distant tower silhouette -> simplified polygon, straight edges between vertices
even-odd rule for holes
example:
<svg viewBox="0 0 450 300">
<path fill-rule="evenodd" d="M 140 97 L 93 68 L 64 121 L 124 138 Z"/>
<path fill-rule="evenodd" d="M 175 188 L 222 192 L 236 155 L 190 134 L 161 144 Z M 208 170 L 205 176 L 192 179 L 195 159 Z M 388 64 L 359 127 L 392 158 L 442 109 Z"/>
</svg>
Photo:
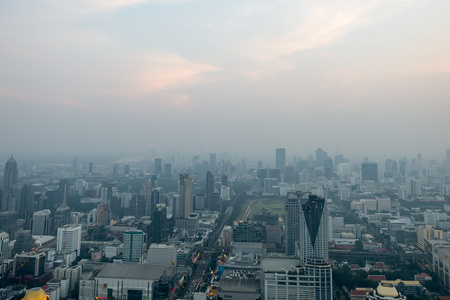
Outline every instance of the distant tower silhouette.
<svg viewBox="0 0 450 300">
<path fill-rule="evenodd" d="M 213 172 L 214 175 L 216 168 L 216 153 L 210 153 L 209 156 L 209 170 Z"/>
<path fill-rule="evenodd" d="M 15 190 L 17 184 L 18 176 L 17 162 L 11 154 L 10 159 L 6 162 L 4 171 L 2 200 L 2 204 L 1 211 L 12 211 L 16 210 L 15 203 L 15 197 L 16 199 Z"/>
<path fill-rule="evenodd" d="M 277 148 L 276 151 L 276 168 L 281 170 L 282 173 L 284 173 L 284 168 L 286 164 L 286 149 L 284 148 Z"/>
<path fill-rule="evenodd" d="M 155 157 L 154 160 L 154 174 L 159 176 L 160 175 L 162 174 L 162 158 L 160 157 Z"/>
<path fill-rule="evenodd" d="M 212 210 L 213 205 L 212 202 L 213 195 L 214 191 L 214 176 L 212 172 L 210 171 L 209 170 L 206 174 L 206 208 L 210 210 Z"/>
</svg>

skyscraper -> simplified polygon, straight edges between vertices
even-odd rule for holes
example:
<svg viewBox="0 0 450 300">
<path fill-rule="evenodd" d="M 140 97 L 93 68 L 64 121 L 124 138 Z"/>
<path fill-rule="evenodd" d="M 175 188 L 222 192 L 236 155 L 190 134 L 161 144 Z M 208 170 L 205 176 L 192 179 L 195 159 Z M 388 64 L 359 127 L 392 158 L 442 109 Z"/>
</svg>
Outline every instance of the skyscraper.
<svg viewBox="0 0 450 300">
<path fill-rule="evenodd" d="M 286 197 L 285 208 L 285 247 L 286 255 L 290 256 L 295 255 L 295 243 L 299 240 L 300 232 L 300 222 L 301 204 L 301 200 L 302 194 L 298 192 L 296 193 L 288 193 Z"/>
<path fill-rule="evenodd" d="M 325 177 L 328 179 L 332 179 L 334 171 L 334 167 L 333 160 L 331 157 L 326 157 L 324 160 L 324 165 Z"/>
<path fill-rule="evenodd" d="M 193 210 L 193 178 L 188 174 L 180 174 L 179 187 L 180 204 L 181 206 L 182 212 L 182 216 L 184 219 L 188 219 L 190 215 L 190 214 Z"/>
<path fill-rule="evenodd" d="M 35 212 L 33 215 L 31 230 L 33 235 L 51 235 L 51 212 L 48 208 L 44 210 Z"/>
<path fill-rule="evenodd" d="M 88 172 L 89 170 L 89 175 L 93 175 L 94 171 L 94 162 L 89 162 Z"/>
<path fill-rule="evenodd" d="M 160 157 L 155 157 L 154 160 L 154 174 L 157 175 L 161 175 L 162 173 L 162 158 Z"/>
<path fill-rule="evenodd" d="M 62 227 L 58 228 L 57 235 L 57 251 L 68 253 L 76 252 L 76 256 L 80 255 L 81 241 L 81 225 L 65 225 Z"/>
<path fill-rule="evenodd" d="M 74 157 L 73 162 L 73 170 L 74 174 L 77 174 L 78 172 L 78 158 L 76 157 Z"/>
<path fill-rule="evenodd" d="M 322 149 L 323 148 L 318 148 L 316 151 L 316 165 L 319 167 L 323 167 L 323 164 L 325 159 L 328 155 L 327 152 Z"/>
<path fill-rule="evenodd" d="M 446 152 L 446 161 L 447 171 L 450 171 L 450 149 L 447 149 Z"/>
<path fill-rule="evenodd" d="M 281 170 L 282 172 L 284 171 L 284 167 L 286 164 L 286 149 L 284 148 L 277 148 L 276 151 L 276 168 Z"/>
<path fill-rule="evenodd" d="M 285 204 L 286 232 L 286 255 L 297 255 L 304 265 L 308 258 L 313 258 L 328 259 L 327 224 L 326 206 L 325 199 L 319 197 L 315 195 L 308 194 L 304 194 L 300 192 L 292 192 L 287 195 Z"/>
<path fill-rule="evenodd" d="M 210 153 L 209 156 L 209 170 L 213 172 L 214 175 L 216 168 L 216 153 Z"/>
<path fill-rule="evenodd" d="M 151 214 L 155 209 L 158 204 L 163 204 L 164 202 L 164 195 L 163 190 L 161 187 L 157 187 L 152 190 L 151 195 L 150 210 Z"/>
<path fill-rule="evenodd" d="M 124 232 L 123 241 L 123 258 L 125 261 L 136 262 L 142 262 L 145 238 L 144 240 L 144 231 L 136 229 L 131 229 Z"/>
<path fill-rule="evenodd" d="M 315 195 L 308 195 L 307 201 L 302 201 L 301 205 L 300 222 L 300 237 L 298 242 L 297 255 L 304 264 L 307 262 L 307 259 L 317 259 L 328 260 L 327 222 L 326 203 L 324 198 L 320 198 Z"/>
<path fill-rule="evenodd" d="M 1 211 L 16 211 L 16 188 L 18 177 L 17 161 L 11 156 L 9 160 L 6 162 L 4 172 L 3 183 L 2 204 Z"/>
<path fill-rule="evenodd" d="M 371 180 L 377 183 L 378 181 L 378 168 L 377 163 L 363 162 L 361 165 L 361 172 L 362 180 L 364 181 Z"/>
<path fill-rule="evenodd" d="M 153 212 L 153 226 L 152 239 L 152 243 L 160 243 L 165 240 L 166 240 L 167 237 L 165 233 L 166 231 L 166 217 L 167 219 L 166 205 L 164 204 L 157 204 L 154 211 Z"/>
<path fill-rule="evenodd" d="M 3 184 L 3 188 L 7 190 L 11 188 L 13 186 L 17 185 L 18 175 L 17 163 L 15 159 L 14 159 L 12 155 L 9 160 L 6 162 L 4 172 Z"/>
<path fill-rule="evenodd" d="M 142 187 L 141 193 L 144 199 L 145 205 L 145 211 L 143 212 L 145 216 L 149 216 L 153 213 L 151 199 L 153 187 L 152 181 L 150 179 L 146 179 Z"/>
<path fill-rule="evenodd" d="M 211 210 L 212 210 L 213 205 L 212 202 L 212 198 L 214 191 L 214 176 L 212 172 L 210 171 L 209 170 L 206 174 L 206 209 Z"/>
</svg>

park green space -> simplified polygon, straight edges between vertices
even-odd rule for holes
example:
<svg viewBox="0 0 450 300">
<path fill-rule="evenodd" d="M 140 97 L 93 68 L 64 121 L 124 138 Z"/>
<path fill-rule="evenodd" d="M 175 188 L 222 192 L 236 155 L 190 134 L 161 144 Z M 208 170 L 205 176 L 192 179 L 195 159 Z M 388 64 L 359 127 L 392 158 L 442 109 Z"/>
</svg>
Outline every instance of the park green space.
<svg viewBox="0 0 450 300">
<path fill-rule="evenodd" d="M 251 209 L 249 214 L 248 219 L 253 220 L 253 215 L 261 212 L 265 210 L 274 214 L 278 214 L 281 218 L 284 213 L 285 207 L 285 203 L 284 199 L 280 198 L 263 198 L 259 199 L 248 199 L 244 205 L 239 215 L 239 220 L 243 219 L 245 213 L 251 204 Z"/>
</svg>

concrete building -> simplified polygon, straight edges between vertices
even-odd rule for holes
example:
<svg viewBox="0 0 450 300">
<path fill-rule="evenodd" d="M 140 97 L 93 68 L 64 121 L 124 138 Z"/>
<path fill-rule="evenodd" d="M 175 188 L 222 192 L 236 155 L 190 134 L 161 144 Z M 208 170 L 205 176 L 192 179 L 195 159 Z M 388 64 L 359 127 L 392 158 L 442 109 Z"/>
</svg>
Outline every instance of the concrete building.
<svg viewBox="0 0 450 300">
<path fill-rule="evenodd" d="M 80 282 L 81 278 L 82 270 L 82 266 L 78 265 L 70 267 L 66 266 L 62 266 L 55 268 L 53 276 L 55 279 L 66 280 L 67 280 L 67 290 L 69 291 L 75 289 L 76 285 Z M 62 288 L 62 292 L 65 288 L 63 283 Z"/>
<path fill-rule="evenodd" d="M 80 296 L 79 300 L 91 300 L 100 297 L 134 300 L 152 300 L 154 288 L 161 277 L 165 274 L 169 277 L 170 291 L 173 287 L 173 279 L 175 267 L 169 266 L 156 266 L 127 264 L 106 264 L 100 272 L 95 277 L 88 280 L 83 280 L 80 284 Z"/>
<path fill-rule="evenodd" d="M 234 269 L 229 269 L 224 272 L 221 276 L 218 287 L 218 296 L 222 299 L 250 300 L 256 300 L 260 299 L 261 295 L 261 285 L 260 280 L 259 271 L 254 271 Z"/>
<path fill-rule="evenodd" d="M 51 212 L 49 209 L 47 209 L 33 213 L 33 217 L 32 221 L 31 226 L 32 235 L 51 235 L 52 232 L 51 227 Z"/>
<path fill-rule="evenodd" d="M 261 262 L 261 271 L 263 278 L 263 288 L 262 299 L 269 300 L 294 299 L 297 300 L 308 300 L 312 299 L 321 300 L 326 300 L 333 299 L 332 286 L 331 266 L 322 260 L 308 260 L 304 268 L 298 267 L 303 261 L 296 259 L 283 257 L 275 258 L 264 257 Z"/>
<path fill-rule="evenodd" d="M 199 229 L 199 219 L 200 221 L 199 214 L 197 213 L 192 213 L 189 215 L 188 222 L 188 236 L 190 237 L 194 237 L 198 231 Z"/>
<path fill-rule="evenodd" d="M 157 244 L 151 244 L 147 252 L 147 258 L 146 265 L 155 265 L 172 266 L 177 265 L 177 245 Z"/>
<path fill-rule="evenodd" d="M 2 264 L 9 256 L 9 235 L 5 232 L 0 232 L 0 264 Z"/>
<path fill-rule="evenodd" d="M 75 253 L 75 256 L 78 256 L 80 254 L 81 242 L 81 225 L 73 225 L 69 224 L 62 227 L 58 228 L 57 237 L 57 251 L 64 253 Z"/>
<path fill-rule="evenodd" d="M 427 225 L 423 226 L 419 226 L 417 233 L 417 246 L 424 251 L 425 251 L 425 240 L 443 240 L 443 230 L 439 228 L 437 228 L 431 225 Z"/>
<path fill-rule="evenodd" d="M 44 274 L 45 262 L 45 253 L 27 252 L 26 253 L 16 254 L 14 258 L 13 269 L 13 276 L 16 277 L 22 276 L 29 275 L 36 277 Z"/>
<path fill-rule="evenodd" d="M 432 252 L 433 260 L 433 271 L 438 274 L 439 278 L 448 289 L 450 289 L 450 245 L 443 245 L 434 247 L 434 251 Z"/>
<path fill-rule="evenodd" d="M 124 232 L 123 253 L 123 257 L 124 261 L 137 262 L 141 263 L 143 258 L 144 250 L 144 246 L 146 241 L 144 231 L 135 229 L 131 229 Z"/>
</svg>

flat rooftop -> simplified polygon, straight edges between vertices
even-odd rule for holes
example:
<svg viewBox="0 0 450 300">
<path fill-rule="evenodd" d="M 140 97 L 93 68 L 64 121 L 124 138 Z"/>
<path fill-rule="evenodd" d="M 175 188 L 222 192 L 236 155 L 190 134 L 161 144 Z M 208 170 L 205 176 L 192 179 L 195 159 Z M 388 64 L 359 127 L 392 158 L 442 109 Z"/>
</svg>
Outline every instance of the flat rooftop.
<svg viewBox="0 0 450 300">
<path fill-rule="evenodd" d="M 127 279 L 150 280 L 159 280 L 160 276 L 165 272 L 169 277 L 172 272 L 176 268 L 171 266 L 149 265 L 120 264 L 106 264 L 104 268 L 98 273 L 97 278 L 118 278 Z"/>
</svg>

